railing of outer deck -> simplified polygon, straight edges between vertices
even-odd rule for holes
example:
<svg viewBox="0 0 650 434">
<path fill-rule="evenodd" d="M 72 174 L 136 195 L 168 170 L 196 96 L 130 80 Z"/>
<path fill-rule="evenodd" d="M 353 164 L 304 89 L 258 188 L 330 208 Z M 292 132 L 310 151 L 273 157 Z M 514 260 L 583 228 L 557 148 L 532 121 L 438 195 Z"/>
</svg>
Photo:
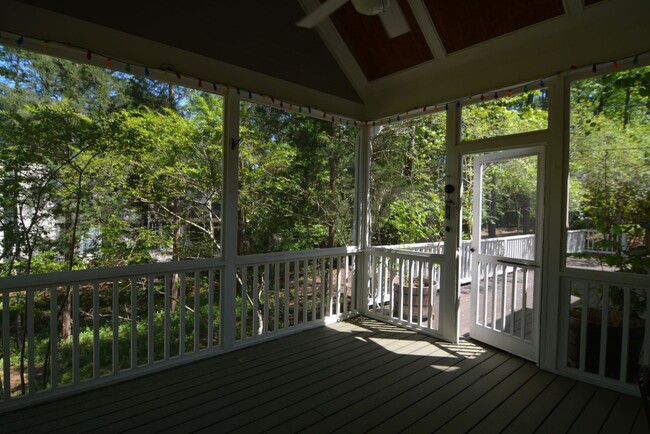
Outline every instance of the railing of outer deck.
<svg viewBox="0 0 650 434">
<path fill-rule="evenodd" d="M 425 330 L 434 335 L 439 335 L 439 322 L 440 314 L 439 291 L 441 284 L 443 261 L 444 257 L 438 253 L 431 253 L 424 251 L 403 250 L 384 247 L 368 249 L 370 284 L 368 290 L 368 305 L 367 314 L 385 320 L 421 330 Z"/>
<path fill-rule="evenodd" d="M 534 254 L 534 234 L 508 237 L 485 239 L 481 241 L 482 249 L 482 253 L 488 253 L 493 255 L 506 256 L 513 258 L 528 259 L 532 259 Z M 465 284 L 471 282 L 472 273 L 471 272 L 472 257 L 471 246 L 472 240 L 462 240 L 460 248 L 460 283 Z M 444 254 L 444 242 L 431 242 L 429 243 L 419 243 L 381 246 L 381 248 L 440 254 Z"/>
<path fill-rule="evenodd" d="M 626 249 L 627 245 L 627 241 L 626 234 L 602 234 L 595 230 L 589 229 L 582 229 L 578 230 L 567 230 L 567 253 L 593 253 L 610 254 L 614 253 L 619 249 Z"/>
<path fill-rule="evenodd" d="M 168 367 L 223 352 L 222 336 L 235 336 L 235 348 L 344 318 L 355 311 L 355 279 L 358 252 L 350 248 L 244 256 L 237 259 L 237 288 L 224 288 L 224 263 L 217 258 L 106 269 L 88 270 L 13 277 L 0 280 L 0 320 L 2 341 L 0 345 L 0 410 L 15 407 L 44 397 L 67 393 Z M 232 297 L 234 292 L 237 307 L 233 324 L 224 323 L 221 307 L 225 296 Z M 69 308 L 70 335 L 66 337 L 63 328 L 64 310 Z"/>
</svg>

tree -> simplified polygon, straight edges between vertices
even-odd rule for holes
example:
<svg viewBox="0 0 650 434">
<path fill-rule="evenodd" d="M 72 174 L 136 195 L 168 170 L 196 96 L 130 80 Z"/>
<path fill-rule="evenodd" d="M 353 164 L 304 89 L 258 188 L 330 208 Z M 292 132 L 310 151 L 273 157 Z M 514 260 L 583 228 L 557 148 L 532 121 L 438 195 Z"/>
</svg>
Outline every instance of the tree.
<svg viewBox="0 0 650 434">
<path fill-rule="evenodd" d="M 307 249 L 344 245 L 350 242 L 352 224 L 354 193 L 354 153 L 357 130 L 346 126 L 318 120 L 254 104 L 243 104 L 240 150 L 240 195 L 239 208 L 240 230 L 240 252 L 253 253 Z"/>
<path fill-rule="evenodd" d="M 397 244 L 440 240 L 444 233 L 444 204 L 445 166 L 445 117 L 442 113 L 382 126 L 371 141 L 371 191 L 372 239 L 373 244 Z"/>
<path fill-rule="evenodd" d="M 596 228 L 605 233 L 616 232 L 626 232 L 634 238 L 636 230 L 645 230 L 643 244 L 650 245 L 650 172 L 649 168 L 650 144 L 650 115 L 648 103 L 650 84 L 650 68 L 646 67 L 597 77 L 574 83 L 572 87 L 571 148 L 570 160 L 571 182 L 571 226 Z"/>
</svg>

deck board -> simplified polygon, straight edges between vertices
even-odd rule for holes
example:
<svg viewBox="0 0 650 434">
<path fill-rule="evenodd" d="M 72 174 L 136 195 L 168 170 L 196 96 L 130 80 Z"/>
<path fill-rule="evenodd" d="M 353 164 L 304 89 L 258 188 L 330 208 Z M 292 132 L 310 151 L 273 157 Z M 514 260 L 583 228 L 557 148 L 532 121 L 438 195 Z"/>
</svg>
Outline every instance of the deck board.
<svg viewBox="0 0 650 434">
<path fill-rule="evenodd" d="M 570 433 L 579 434 L 591 432 L 598 432 L 602 426 L 615 403 L 616 397 L 616 393 L 610 390 L 604 389 L 598 389 L 578 417 L 574 422 L 569 431 Z"/>
<path fill-rule="evenodd" d="M 510 396 L 531 378 L 537 372 L 537 368 L 533 365 L 529 363 L 525 363 L 514 372 L 470 405 L 465 407 L 453 418 L 444 424 L 438 431 L 442 433 L 449 433 L 468 432 L 483 419 L 488 416 L 506 399 Z"/>
<path fill-rule="evenodd" d="M 312 384 L 296 392 L 293 397 L 297 401 L 292 407 L 295 417 L 285 422 L 286 417 L 279 409 L 261 418 L 255 409 L 250 415 L 250 420 L 272 426 L 280 425 L 281 430 L 299 426 L 304 427 L 311 425 L 305 422 L 312 418 L 312 407 L 332 400 L 336 401 L 343 394 L 353 393 L 356 389 L 371 383 L 377 378 L 385 378 L 397 376 L 403 378 L 423 363 L 430 363 L 430 359 L 421 356 L 418 361 L 411 361 L 408 356 L 416 354 L 425 349 L 429 344 L 427 340 L 404 342 L 400 345 L 391 347 L 393 351 L 398 351 L 401 355 L 388 358 L 383 356 L 368 361 L 356 366 L 352 369 L 346 369 L 337 373 L 336 382 L 326 379 L 331 384 L 320 387 L 316 384 Z M 429 351 L 429 355 L 434 355 L 435 351 Z M 318 413 L 320 419 L 323 419 L 323 415 Z M 237 426 L 242 429 L 245 433 L 245 427 Z M 273 405 L 274 409 L 279 405 Z"/>
<path fill-rule="evenodd" d="M 378 433 L 407 432 L 569 432 L 649 432 L 640 399 L 540 371 L 531 363 L 481 344 L 468 341 L 452 344 L 363 317 L 312 330 L 124 382 L 0 415 L 0 432 L 210 432 L 345 433 L 374 432 Z"/>
<path fill-rule="evenodd" d="M 578 382 L 571 389 L 565 396 L 563 400 L 556 406 L 554 410 L 544 421 L 538 429 L 540 433 L 568 432 L 575 419 L 576 415 L 580 415 L 584 408 L 597 390 L 596 386 Z"/>
<path fill-rule="evenodd" d="M 641 400 L 627 395 L 620 395 L 616 401 L 610 413 L 601 430 L 603 432 L 629 432 L 634 425 L 638 413 L 641 406 Z"/>
<path fill-rule="evenodd" d="M 512 422 L 510 422 L 503 432 L 513 434 L 517 433 L 534 432 L 554 410 L 557 406 L 576 383 L 576 381 L 562 377 L 555 377 L 553 381 L 538 395 L 533 399 L 529 401 L 527 405 Z"/>
<path fill-rule="evenodd" d="M 538 370 L 534 376 L 527 381 L 515 392 L 508 396 L 506 400 L 500 403 L 500 405 L 473 427 L 469 432 L 475 433 L 500 432 L 507 428 L 510 423 L 553 381 L 557 376 L 543 371 Z"/>
<path fill-rule="evenodd" d="M 647 416 L 643 408 L 640 408 L 636 418 L 634 426 L 630 432 L 633 434 L 647 434 L 650 430 L 648 427 L 648 421 Z"/>
</svg>

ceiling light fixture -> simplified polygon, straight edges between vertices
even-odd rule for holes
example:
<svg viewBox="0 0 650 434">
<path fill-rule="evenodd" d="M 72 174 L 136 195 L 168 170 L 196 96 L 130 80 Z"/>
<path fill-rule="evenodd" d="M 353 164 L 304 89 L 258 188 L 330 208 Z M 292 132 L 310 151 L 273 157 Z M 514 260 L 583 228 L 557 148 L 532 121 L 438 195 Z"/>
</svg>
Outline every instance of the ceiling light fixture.
<svg viewBox="0 0 650 434">
<path fill-rule="evenodd" d="M 388 8 L 390 4 L 390 0 L 350 0 L 357 12 L 364 15 L 376 15 L 385 12 Z"/>
</svg>

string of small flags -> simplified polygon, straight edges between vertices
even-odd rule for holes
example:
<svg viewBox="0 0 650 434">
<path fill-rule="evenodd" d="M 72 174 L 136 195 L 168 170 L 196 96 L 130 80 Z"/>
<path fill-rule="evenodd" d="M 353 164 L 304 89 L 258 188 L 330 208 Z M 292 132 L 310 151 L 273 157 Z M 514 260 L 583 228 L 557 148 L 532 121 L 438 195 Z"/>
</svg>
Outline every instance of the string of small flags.
<svg viewBox="0 0 650 434">
<path fill-rule="evenodd" d="M 432 113 L 447 112 L 452 105 L 458 108 L 473 104 L 545 89 L 547 80 L 563 75 L 565 73 L 557 73 L 538 80 L 516 86 L 484 92 L 464 98 L 419 106 L 405 112 L 372 120 L 361 120 L 330 113 L 324 110 L 291 102 L 253 91 L 230 85 L 206 80 L 177 70 L 174 65 L 165 63 L 159 67 L 116 59 L 88 49 L 57 41 L 51 41 L 17 34 L 4 30 L 0 30 L 0 43 L 6 41 L 10 45 L 46 52 L 73 60 L 81 61 L 113 70 L 171 82 L 175 79 L 178 85 L 220 94 L 229 93 L 232 89 L 242 98 L 269 106 L 332 122 L 336 124 L 354 127 L 370 125 L 375 126 L 389 125 L 396 122 Z M 618 71 L 621 64 L 637 66 L 640 56 L 648 57 L 648 51 L 626 58 L 580 66 L 571 65 L 568 72 L 573 73 L 591 68 L 591 73 Z M 85 60 L 79 57 L 78 53 L 84 53 Z"/>
<path fill-rule="evenodd" d="M 617 72 L 622 65 L 638 65 L 642 57 L 646 59 L 645 63 L 648 63 L 649 56 L 650 52 L 644 52 L 626 58 L 610 61 L 604 61 L 593 64 L 579 66 L 571 65 L 568 72 L 552 74 L 542 79 L 528 82 L 517 86 L 513 86 L 484 92 L 459 99 L 420 106 L 399 114 L 378 119 L 371 122 L 372 126 L 390 124 L 395 121 L 399 121 L 421 116 L 430 113 L 438 113 L 442 111 L 447 112 L 452 105 L 457 108 L 478 103 L 497 100 L 503 97 L 511 97 L 514 95 L 538 91 L 545 89 L 547 81 L 563 75 L 586 72 L 590 69 L 592 73 L 607 72 Z"/>
</svg>

